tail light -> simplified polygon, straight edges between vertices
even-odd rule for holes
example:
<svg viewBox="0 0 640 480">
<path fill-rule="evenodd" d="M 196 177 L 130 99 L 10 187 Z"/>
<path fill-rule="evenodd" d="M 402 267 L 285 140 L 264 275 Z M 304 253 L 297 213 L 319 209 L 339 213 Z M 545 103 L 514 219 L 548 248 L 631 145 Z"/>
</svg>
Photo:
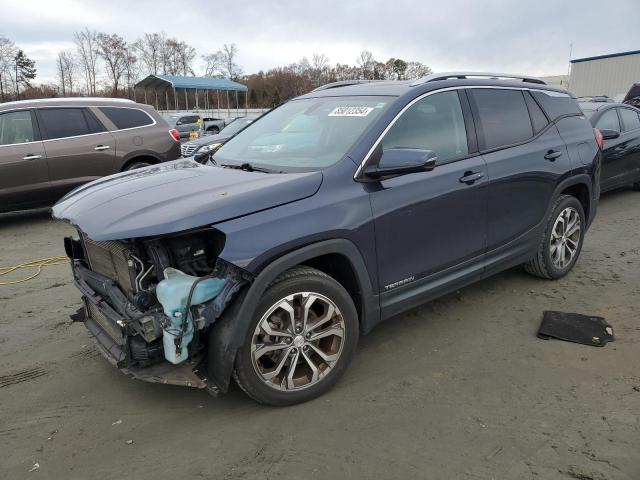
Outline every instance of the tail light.
<svg viewBox="0 0 640 480">
<path fill-rule="evenodd" d="M 594 132 L 596 140 L 598 146 L 601 151 L 604 150 L 604 139 L 602 134 L 598 128 L 594 128 Z"/>
<path fill-rule="evenodd" d="M 168 131 L 170 135 L 176 142 L 180 141 L 180 135 L 177 129 L 172 129 Z"/>
</svg>

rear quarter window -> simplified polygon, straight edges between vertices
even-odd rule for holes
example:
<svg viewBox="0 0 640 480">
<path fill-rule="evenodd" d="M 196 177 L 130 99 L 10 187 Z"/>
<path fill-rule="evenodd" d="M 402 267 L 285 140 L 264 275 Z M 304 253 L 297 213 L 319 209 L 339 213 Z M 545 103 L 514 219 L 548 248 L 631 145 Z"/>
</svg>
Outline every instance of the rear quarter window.
<svg viewBox="0 0 640 480">
<path fill-rule="evenodd" d="M 633 110 L 626 108 L 620 108 L 619 110 L 622 121 L 623 131 L 631 131 L 640 128 L 640 119 L 637 112 Z"/>
<path fill-rule="evenodd" d="M 117 129 L 123 129 L 140 127 L 154 124 L 154 121 L 147 113 L 142 110 L 133 108 L 109 107 L 99 107 L 98 109 L 115 125 Z"/>
<path fill-rule="evenodd" d="M 582 111 L 575 100 L 567 94 L 559 93 L 561 92 L 531 91 L 533 96 L 542 107 L 549 118 L 553 121 L 560 117 L 568 115 L 583 115 Z"/>
</svg>

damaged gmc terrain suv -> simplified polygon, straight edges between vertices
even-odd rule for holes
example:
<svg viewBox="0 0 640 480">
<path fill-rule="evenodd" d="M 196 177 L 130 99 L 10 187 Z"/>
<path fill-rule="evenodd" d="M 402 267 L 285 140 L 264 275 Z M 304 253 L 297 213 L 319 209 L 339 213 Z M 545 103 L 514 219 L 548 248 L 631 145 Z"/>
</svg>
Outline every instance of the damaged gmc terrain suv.
<svg viewBox="0 0 640 480">
<path fill-rule="evenodd" d="M 82 292 L 84 321 L 105 356 L 122 371 L 143 380 L 226 391 L 232 378 L 253 399 L 271 405 L 295 404 L 316 397 L 334 385 L 352 360 L 359 337 L 380 322 L 436 297 L 519 264 L 536 276 L 556 280 L 569 272 L 578 258 L 586 231 L 595 215 L 599 195 L 600 139 L 570 94 L 534 78 L 497 74 L 454 73 L 429 76 L 417 81 L 345 82 L 325 86 L 286 103 L 251 124 L 212 155 L 205 166 L 188 158 L 115 175 L 80 187 L 63 198 L 53 209 L 54 216 L 76 225 L 80 237 L 64 239 L 76 285 Z"/>
</svg>

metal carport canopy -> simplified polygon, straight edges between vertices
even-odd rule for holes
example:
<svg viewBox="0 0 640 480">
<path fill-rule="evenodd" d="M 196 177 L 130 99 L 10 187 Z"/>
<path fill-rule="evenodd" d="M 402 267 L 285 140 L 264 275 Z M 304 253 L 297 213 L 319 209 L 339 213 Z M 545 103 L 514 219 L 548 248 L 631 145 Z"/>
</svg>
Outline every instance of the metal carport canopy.
<svg viewBox="0 0 640 480">
<path fill-rule="evenodd" d="M 138 82 L 134 88 L 155 89 L 160 87 L 178 89 L 218 90 L 227 91 L 247 92 L 247 88 L 245 85 L 223 78 L 197 77 L 192 77 L 168 75 L 151 75 Z"/>
</svg>

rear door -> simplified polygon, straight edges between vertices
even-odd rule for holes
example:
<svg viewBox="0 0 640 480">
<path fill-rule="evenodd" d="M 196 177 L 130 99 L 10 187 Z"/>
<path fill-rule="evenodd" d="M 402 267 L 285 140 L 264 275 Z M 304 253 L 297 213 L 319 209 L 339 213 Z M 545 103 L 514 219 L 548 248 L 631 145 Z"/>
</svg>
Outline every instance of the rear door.
<svg viewBox="0 0 640 480">
<path fill-rule="evenodd" d="M 608 130 L 621 133 L 619 138 L 604 140 L 603 163 L 601 174 L 601 179 L 602 189 L 605 190 L 612 188 L 624 181 L 625 171 L 624 163 L 625 161 L 625 141 L 623 137 L 620 119 L 616 108 L 609 108 L 600 114 L 599 118 L 596 122 L 595 127 L 601 130 Z"/>
<path fill-rule="evenodd" d="M 560 176 L 571 170 L 571 165 L 565 144 L 554 125 L 549 122 L 547 117 L 539 105 L 527 91 L 517 89 L 473 88 L 470 90 L 474 115 L 477 121 L 479 146 L 487 166 L 489 182 L 487 215 L 488 219 L 487 244 L 488 251 L 495 250 L 515 241 L 544 221 L 547 208 Z M 512 243 L 515 250 L 523 246 L 522 242 Z"/>
<path fill-rule="evenodd" d="M 45 151 L 39 133 L 35 116 L 31 109 L 23 109 L 0 113 L 0 211 L 6 211 L 15 209 L 47 204 L 51 201 L 49 178 Z"/>
<path fill-rule="evenodd" d="M 464 92 L 448 91 L 429 95 L 416 102 L 401 115 L 382 140 L 382 148 L 416 148 L 433 151 L 438 158 L 435 170 L 404 175 L 379 181 L 371 191 L 370 198 L 374 217 L 380 289 L 383 293 L 382 305 L 386 315 L 392 314 L 404 295 L 414 296 L 411 292 L 418 291 L 432 277 L 445 270 L 451 274 L 463 263 L 481 255 L 485 248 L 486 220 L 486 169 L 483 159 L 476 153 L 475 132 Z"/>
<path fill-rule="evenodd" d="M 42 130 L 50 175 L 50 180 L 55 193 L 59 197 L 75 187 L 103 176 L 115 173 L 115 142 L 113 137 L 87 108 L 79 107 L 53 107 L 37 109 L 38 120 Z"/>
<path fill-rule="evenodd" d="M 640 118 L 637 110 L 630 108 L 623 107 L 618 109 L 622 128 L 622 132 L 621 136 L 624 153 L 624 157 L 621 163 L 621 167 L 623 170 L 623 176 L 625 183 L 631 183 L 635 182 L 640 174 Z"/>
</svg>

